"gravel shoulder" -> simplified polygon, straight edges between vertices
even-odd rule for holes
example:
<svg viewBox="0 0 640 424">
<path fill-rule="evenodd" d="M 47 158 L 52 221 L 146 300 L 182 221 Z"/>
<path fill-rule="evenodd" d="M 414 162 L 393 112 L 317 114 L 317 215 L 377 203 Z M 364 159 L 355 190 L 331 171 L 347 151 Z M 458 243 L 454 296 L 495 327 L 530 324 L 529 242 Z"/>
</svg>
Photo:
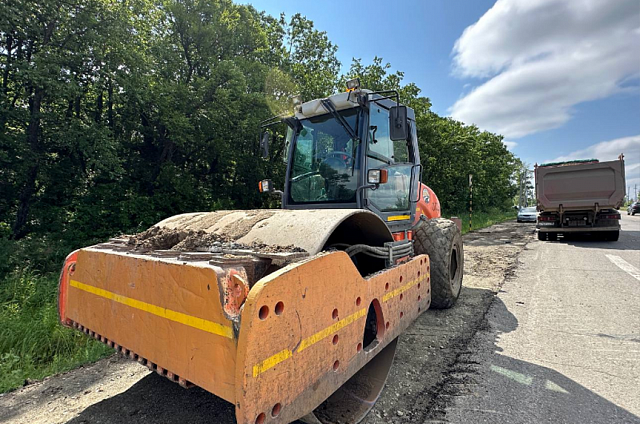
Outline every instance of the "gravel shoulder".
<svg viewBox="0 0 640 424">
<path fill-rule="evenodd" d="M 469 366 L 461 357 L 466 351 L 468 344 L 476 332 L 485 325 L 485 315 L 504 281 L 514 275 L 518 256 L 535 235 L 535 226 L 530 224 L 519 224 L 515 222 L 507 222 L 467 234 L 463 237 L 465 260 L 465 272 L 462 291 L 459 300 L 453 308 L 445 310 L 431 310 L 421 316 L 401 337 L 396 355 L 386 388 L 376 406 L 363 422 L 367 424 L 398 423 L 420 423 L 445 418 L 448 394 L 462 390 L 467 382 L 459 377 L 459 371 Z"/>
<path fill-rule="evenodd" d="M 460 301 L 453 308 L 446 310 L 431 310 L 421 316 L 400 339 L 399 347 L 386 388 L 376 406 L 363 422 L 367 424 L 378 423 L 422 422 L 442 419 L 446 412 L 447 392 L 464 390 L 466 374 L 459 371 L 474 364 L 466 363 L 464 358 L 469 343 L 477 331 L 486 325 L 485 315 L 504 281 L 514 275 L 518 256 L 534 236 L 534 226 L 509 222 L 464 235 L 465 273 Z M 234 406 L 198 388 L 186 390 L 133 361 L 115 356 L 64 374 L 51 377 L 10 393 L 0 395 L 0 423 L 41 424 L 73 423 L 77 424 L 120 423 L 164 423 L 168 424 L 235 423 Z"/>
</svg>

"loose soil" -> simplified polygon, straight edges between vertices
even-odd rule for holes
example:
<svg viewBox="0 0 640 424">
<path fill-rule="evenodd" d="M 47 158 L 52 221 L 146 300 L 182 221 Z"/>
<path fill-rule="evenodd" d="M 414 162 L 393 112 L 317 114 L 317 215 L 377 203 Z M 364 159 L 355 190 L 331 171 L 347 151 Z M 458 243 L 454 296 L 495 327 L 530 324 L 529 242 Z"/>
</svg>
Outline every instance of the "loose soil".
<svg viewBox="0 0 640 424">
<path fill-rule="evenodd" d="M 251 250 L 261 253 L 291 253 L 306 252 L 302 249 L 292 245 L 282 246 L 255 242 L 248 244 L 239 243 L 236 241 L 244 236 L 258 223 L 273 216 L 273 212 L 263 211 L 246 211 L 246 218 L 215 232 L 206 231 L 230 212 L 220 212 L 203 214 L 183 223 L 177 222 L 170 228 L 166 227 L 154 226 L 143 232 L 129 237 L 127 244 L 135 251 L 146 252 L 157 250 L 172 250 L 179 251 L 220 252 L 220 249 L 227 250 Z"/>
<path fill-rule="evenodd" d="M 374 409 L 362 422 L 367 424 L 398 423 L 422 423 L 428 420 L 438 421 L 443 418 L 444 408 L 452 395 L 465 390 L 465 385 L 474 374 L 465 371 L 474 366 L 465 359 L 471 337 L 485 325 L 485 315 L 491 302 L 505 280 L 511 277 L 517 265 L 517 257 L 527 243 L 533 240 L 534 229 L 532 225 L 509 222 L 464 235 L 465 273 L 461 298 L 452 309 L 427 311 L 401 336 L 392 369 L 385 389 Z M 173 424 L 235 424 L 235 411 L 232 405 L 198 388 L 186 390 L 133 361 L 114 356 L 95 363 L 0 396 L 0 423 L 43 424 L 65 423 L 84 424 L 113 423 L 150 424 L 154 423 Z M 147 238 L 161 241 L 148 243 L 154 249 L 166 249 L 161 240 L 170 240 L 171 248 L 187 240 L 190 231 L 197 233 L 203 229 L 189 228 L 184 238 L 179 232 L 173 236 L 156 234 Z"/>
</svg>

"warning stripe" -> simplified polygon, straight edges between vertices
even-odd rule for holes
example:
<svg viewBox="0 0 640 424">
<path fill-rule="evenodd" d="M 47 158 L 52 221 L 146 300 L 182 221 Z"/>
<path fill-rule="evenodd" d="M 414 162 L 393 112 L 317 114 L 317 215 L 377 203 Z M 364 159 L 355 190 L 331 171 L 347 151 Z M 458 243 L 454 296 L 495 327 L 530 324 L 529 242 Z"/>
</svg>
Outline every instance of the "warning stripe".
<svg viewBox="0 0 640 424">
<path fill-rule="evenodd" d="M 387 217 L 387 221 L 395 221 L 404 220 L 408 220 L 410 219 L 410 215 L 397 215 L 395 216 L 391 216 Z"/>
<path fill-rule="evenodd" d="M 333 334 L 348 325 L 367 315 L 367 309 L 361 309 L 354 313 L 326 328 L 302 340 L 295 353 L 298 353 L 327 337 Z M 253 366 L 253 378 L 257 377 L 261 374 L 293 356 L 293 352 L 289 349 L 285 349 L 277 353 Z M 399 295 L 427 278 L 429 274 L 426 274 L 421 277 L 409 282 L 402 286 L 383 296 L 383 303 Z"/>
<path fill-rule="evenodd" d="M 69 285 L 78 289 L 113 301 L 157 316 L 213 334 L 232 339 L 234 337 L 232 328 L 228 326 L 178 312 L 121 295 L 73 280 L 71 280 Z"/>
<path fill-rule="evenodd" d="M 292 356 L 291 350 L 286 349 L 264 360 L 257 364 L 253 368 L 253 378 L 258 377 L 262 373 L 274 367 Z"/>
<path fill-rule="evenodd" d="M 298 353 L 313 345 L 366 315 L 367 309 L 363 308 L 328 327 L 304 339 L 296 350 Z M 288 359 L 293 356 L 293 352 L 289 348 L 282 351 L 260 362 L 253 367 L 253 376 L 254 378 L 271 368 Z"/>
<path fill-rule="evenodd" d="M 301 343 L 296 352 L 300 352 L 334 333 L 346 326 L 363 317 L 366 315 L 367 311 L 366 309 L 361 309 L 355 313 L 320 331 L 311 336 L 304 339 Z"/>
<path fill-rule="evenodd" d="M 404 285 L 384 295 L 382 299 L 384 303 L 385 302 L 399 295 L 412 287 L 427 278 L 427 274 L 426 274 L 421 277 L 412 281 L 411 281 Z"/>
</svg>

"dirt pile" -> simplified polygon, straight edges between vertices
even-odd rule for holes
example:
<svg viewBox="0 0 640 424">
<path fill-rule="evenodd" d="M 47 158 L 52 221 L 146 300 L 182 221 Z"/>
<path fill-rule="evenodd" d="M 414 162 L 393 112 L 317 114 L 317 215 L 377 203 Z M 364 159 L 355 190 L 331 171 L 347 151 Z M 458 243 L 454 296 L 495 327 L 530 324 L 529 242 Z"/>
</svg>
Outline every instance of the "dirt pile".
<svg viewBox="0 0 640 424">
<path fill-rule="evenodd" d="M 128 241 L 128 245 L 132 246 L 134 250 L 138 251 L 161 250 L 167 250 L 180 243 L 189 235 L 189 231 L 182 231 L 168 230 L 155 226 L 143 232 L 130 237 Z"/>
<path fill-rule="evenodd" d="M 227 232 L 223 234 L 208 233 L 202 230 L 168 229 L 155 226 L 141 233 L 130 237 L 128 243 L 136 251 L 144 252 L 155 250 L 193 251 L 221 253 L 225 250 L 250 250 L 262 253 L 294 253 L 305 252 L 304 250 L 293 245 L 284 246 L 272 245 L 256 242 L 247 245 L 235 242 L 240 234 L 245 235 L 247 231 L 243 233 L 244 229 L 239 227 L 245 227 L 249 224 L 235 227 L 235 232 Z"/>
</svg>

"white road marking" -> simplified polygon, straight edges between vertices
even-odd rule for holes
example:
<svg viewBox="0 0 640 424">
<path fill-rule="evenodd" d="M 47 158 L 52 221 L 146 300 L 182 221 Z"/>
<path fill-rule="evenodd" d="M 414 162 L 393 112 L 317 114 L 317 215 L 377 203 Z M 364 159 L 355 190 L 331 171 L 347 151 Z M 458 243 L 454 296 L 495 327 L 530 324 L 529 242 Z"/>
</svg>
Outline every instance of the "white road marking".
<svg viewBox="0 0 640 424">
<path fill-rule="evenodd" d="M 491 365 L 491 370 L 516 381 L 521 384 L 526 385 L 531 385 L 532 381 L 533 381 L 533 377 L 514 371 L 501 367 L 495 365 Z"/>
<path fill-rule="evenodd" d="M 613 263 L 621 269 L 636 279 L 640 281 L 640 270 L 626 261 L 620 257 L 615 255 L 606 254 L 605 256 Z"/>
<path fill-rule="evenodd" d="M 545 384 L 545 388 L 549 390 L 554 391 L 565 394 L 569 394 L 569 392 L 557 384 L 549 380 L 546 380 Z"/>
</svg>

